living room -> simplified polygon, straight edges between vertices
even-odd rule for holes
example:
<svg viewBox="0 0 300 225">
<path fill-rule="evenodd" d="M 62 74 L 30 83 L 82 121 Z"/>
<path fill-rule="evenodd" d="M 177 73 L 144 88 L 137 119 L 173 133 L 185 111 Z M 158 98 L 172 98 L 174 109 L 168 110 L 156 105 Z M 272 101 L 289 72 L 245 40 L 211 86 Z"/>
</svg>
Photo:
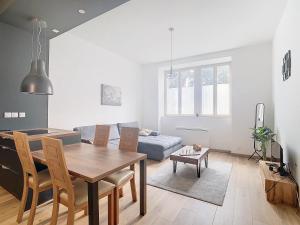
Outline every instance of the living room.
<svg viewBox="0 0 300 225">
<path fill-rule="evenodd" d="M 160 224 L 300 224 L 298 195 L 300 144 L 296 136 L 299 130 L 297 125 L 300 107 L 296 100 L 299 68 L 299 15 L 300 5 L 297 0 L 213 1 L 150 1 L 142 0 L 90 1 L 23 1 L 4 0 L 0 5 L 0 64 L 1 68 L 0 99 L 1 106 L 0 129 L 0 224 L 57 224 L 100 224 Z M 52 186 L 55 182 L 46 150 L 52 139 L 62 140 L 61 151 L 72 183 L 80 181 L 85 184 L 85 203 L 77 209 L 64 204 L 63 196 L 58 212 L 54 191 L 61 193 L 63 188 L 56 189 Z M 38 174 L 49 170 L 49 186 L 45 189 L 25 185 L 27 174 L 18 148 L 17 135 L 28 141 L 29 155 L 33 160 Z M 31 76 L 36 65 L 38 73 L 41 65 L 44 83 L 26 79 Z M 119 177 L 127 172 L 126 182 L 120 183 L 109 177 L 115 175 Z M 133 153 L 122 153 L 122 147 L 135 145 Z M 97 147 L 96 140 L 105 140 L 105 147 Z M 104 184 L 112 190 L 102 194 Z M 26 187 L 30 190 L 27 201 L 24 197 Z M 35 191 L 41 192 L 35 200 Z M 129 139 L 123 143 L 123 137 Z"/>
</svg>

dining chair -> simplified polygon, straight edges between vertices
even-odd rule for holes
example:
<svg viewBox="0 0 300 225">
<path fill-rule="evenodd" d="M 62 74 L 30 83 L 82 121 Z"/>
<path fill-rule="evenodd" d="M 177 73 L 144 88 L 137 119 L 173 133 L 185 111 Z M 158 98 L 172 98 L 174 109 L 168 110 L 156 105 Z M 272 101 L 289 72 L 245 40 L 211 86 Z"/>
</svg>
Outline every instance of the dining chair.
<svg viewBox="0 0 300 225">
<path fill-rule="evenodd" d="M 114 203 L 115 211 L 114 209 L 115 215 L 115 224 L 119 224 L 119 199 L 122 194 L 120 196 L 120 192 L 123 192 L 123 186 L 129 182 L 130 182 L 132 198 L 133 202 L 137 202 L 137 197 L 135 179 L 135 165 L 133 164 L 129 166 L 131 167 L 130 168 L 121 170 L 105 178 L 104 180 L 113 183 L 116 187 L 114 190 Z M 123 127 L 121 130 L 119 148 L 119 150 L 124 151 L 126 151 L 137 152 L 138 142 L 139 129 L 135 128 Z"/>
<path fill-rule="evenodd" d="M 34 220 L 36 209 L 38 202 L 39 193 L 47 190 L 52 189 L 52 184 L 50 175 L 48 169 L 38 172 L 37 172 L 31 153 L 27 134 L 19 132 L 13 132 L 13 135 L 16 148 L 22 167 L 23 171 L 23 181 L 24 179 L 23 192 L 21 202 L 17 218 L 17 223 L 21 223 L 22 221 L 25 208 L 27 200 L 29 188 L 31 188 L 33 192 L 31 205 L 30 212 L 27 224 L 32 225 Z"/>
<path fill-rule="evenodd" d="M 43 137 L 42 140 L 43 149 L 44 153 L 51 177 L 53 185 L 53 209 L 52 214 L 51 225 L 56 225 L 58 220 L 59 204 L 62 204 L 68 207 L 68 212 L 67 225 L 74 225 L 75 215 L 76 212 L 84 210 L 84 215 L 87 215 L 88 201 L 88 191 L 87 184 L 83 181 L 77 178 L 73 183 L 70 177 L 63 152 L 63 145 L 61 140 L 47 137 Z M 98 185 L 99 191 L 99 198 L 108 197 L 108 224 L 110 225 L 114 224 L 114 206 L 113 208 L 114 200 L 114 191 L 115 185 L 105 181 L 100 181 Z"/>
<path fill-rule="evenodd" d="M 93 144 L 100 147 L 107 147 L 108 141 L 109 141 L 110 127 L 109 125 L 96 125 L 94 141 Z"/>
</svg>

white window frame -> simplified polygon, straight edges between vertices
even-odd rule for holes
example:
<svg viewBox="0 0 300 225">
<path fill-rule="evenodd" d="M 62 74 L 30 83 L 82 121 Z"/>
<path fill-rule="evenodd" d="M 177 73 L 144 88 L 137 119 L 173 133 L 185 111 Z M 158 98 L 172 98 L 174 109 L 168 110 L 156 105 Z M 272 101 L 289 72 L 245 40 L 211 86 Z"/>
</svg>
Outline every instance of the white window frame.
<svg viewBox="0 0 300 225">
<path fill-rule="evenodd" d="M 164 77 L 164 115 L 168 117 L 191 117 L 189 116 L 196 117 L 230 117 L 232 112 L 232 95 L 231 97 L 232 90 L 232 86 L 231 81 L 232 77 L 231 66 L 231 56 L 229 60 L 224 62 L 220 62 L 208 64 L 194 63 L 192 65 L 186 64 L 184 66 L 176 67 L 175 70 L 180 69 L 192 69 L 196 67 L 201 70 L 203 68 L 209 67 L 213 67 L 214 71 L 214 77 L 213 104 L 213 114 L 202 114 L 202 77 L 195 75 L 194 80 L 194 114 L 181 114 L 181 105 L 182 107 L 181 98 L 181 78 L 179 74 L 178 79 L 178 114 L 171 114 L 167 113 L 167 77 L 166 73 L 168 70 L 166 67 L 163 71 Z M 229 68 L 229 114 L 217 114 L 217 100 L 218 102 L 217 95 L 217 66 L 223 66 L 228 64 Z"/>
</svg>

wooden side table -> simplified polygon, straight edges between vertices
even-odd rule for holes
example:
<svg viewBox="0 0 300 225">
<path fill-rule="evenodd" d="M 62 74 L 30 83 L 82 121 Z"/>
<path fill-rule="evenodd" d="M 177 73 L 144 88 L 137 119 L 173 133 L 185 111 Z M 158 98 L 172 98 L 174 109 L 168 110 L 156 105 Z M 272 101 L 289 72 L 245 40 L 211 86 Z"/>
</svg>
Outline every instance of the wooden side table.
<svg viewBox="0 0 300 225">
<path fill-rule="evenodd" d="M 262 180 L 266 194 L 266 199 L 270 202 L 276 204 L 280 203 L 289 205 L 293 207 L 298 207 L 297 196 L 297 185 L 288 177 L 283 177 L 279 175 L 279 174 L 269 170 L 269 165 L 268 167 L 267 163 L 274 163 L 275 162 L 259 161 L 259 164 L 260 172 Z"/>
</svg>

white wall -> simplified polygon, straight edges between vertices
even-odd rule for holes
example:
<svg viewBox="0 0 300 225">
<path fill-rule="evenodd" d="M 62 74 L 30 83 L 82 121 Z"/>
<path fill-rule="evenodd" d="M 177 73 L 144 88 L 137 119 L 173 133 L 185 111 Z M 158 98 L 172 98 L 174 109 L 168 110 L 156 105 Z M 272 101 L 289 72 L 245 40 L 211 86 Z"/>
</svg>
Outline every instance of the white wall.
<svg viewBox="0 0 300 225">
<path fill-rule="evenodd" d="M 285 160 L 289 162 L 297 180 L 300 182 L 300 137 L 299 139 L 300 131 L 300 103 L 299 99 L 300 95 L 300 21 L 300 0 L 289 0 L 281 21 L 279 25 L 273 41 L 273 76 L 274 94 L 273 94 L 275 114 L 275 131 L 278 135 L 278 139 L 284 149 L 285 155 Z M 287 80 L 283 82 L 281 71 L 283 57 L 288 50 L 291 50 L 292 68 L 291 77 Z"/>
<path fill-rule="evenodd" d="M 49 72 L 54 88 L 54 95 L 49 97 L 49 127 L 71 129 L 76 126 L 93 124 L 98 123 L 108 123 L 136 121 L 141 121 L 141 102 L 142 98 L 141 91 L 141 83 L 142 85 L 140 65 L 139 65 L 95 45 L 70 34 L 65 33 L 50 41 L 50 59 Z M 122 106 L 106 106 L 100 105 L 100 86 L 102 83 L 121 87 L 122 91 Z"/>
<path fill-rule="evenodd" d="M 230 150 L 235 153 L 244 154 L 251 154 L 253 150 L 253 145 L 250 128 L 254 126 L 255 106 L 257 102 L 264 102 L 266 106 L 266 125 L 273 128 L 272 82 L 272 46 L 270 42 L 247 47 L 182 59 L 176 60 L 175 64 L 179 64 L 189 62 L 231 56 L 232 58 L 231 68 L 232 72 L 232 81 L 231 85 L 232 91 L 232 116 L 224 118 L 200 117 L 166 117 L 160 118 L 161 110 L 158 102 L 163 96 L 159 94 L 159 79 L 158 72 L 159 68 L 164 67 L 169 63 L 165 63 L 148 64 L 143 66 L 143 87 L 144 93 L 143 110 L 143 127 L 148 127 L 152 129 L 157 129 L 161 128 L 162 133 L 183 136 L 185 143 L 193 143 L 206 142 L 209 138 L 210 147 L 218 149 Z M 209 137 L 202 132 L 196 131 L 192 131 L 186 132 L 174 129 L 180 125 L 202 127 L 209 130 Z"/>
</svg>

